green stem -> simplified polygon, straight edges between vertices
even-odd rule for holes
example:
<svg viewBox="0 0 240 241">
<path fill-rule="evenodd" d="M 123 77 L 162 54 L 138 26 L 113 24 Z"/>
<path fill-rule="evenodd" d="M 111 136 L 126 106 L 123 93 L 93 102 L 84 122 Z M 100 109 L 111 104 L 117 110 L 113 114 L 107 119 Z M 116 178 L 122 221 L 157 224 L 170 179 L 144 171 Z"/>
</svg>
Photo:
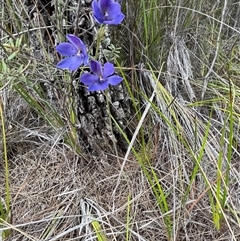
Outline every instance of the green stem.
<svg viewBox="0 0 240 241">
<path fill-rule="evenodd" d="M 107 88 L 105 92 L 106 97 L 107 107 L 109 119 L 109 123 L 111 132 L 113 137 L 112 141 L 114 146 L 115 152 L 118 159 L 118 153 L 116 143 L 114 139 L 115 138 L 114 135 L 112 125 L 111 115 L 110 104 L 110 100 L 108 98 L 109 91 Z"/>
<path fill-rule="evenodd" d="M 7 151 L 7 147 L 6 136 L 4 118 L 3 113 L 2 100 L 0 100 L 0 113 L 2 128 L 2 136 L 4 153 L 5 169 L 5 184 L 6 198 L 5 196 L 6 204 L 6 214 L 3 209 L 3 205 L 1 205 L 0 204 L 1 208 L 2 215 L 0 215 L 1 219 L 2 217 L 4 221 L 9 222 L 10 208 L 10 193 L 9 174 L 8 164 Z M 9 234 L 10 233 L 9 230 L 4 233 L 3 232 L 3 237 L 7 237 Z M 1 240 L 1 235 L 0 238 Z"/>
<path fill-rule="evenodd" d="M 97 34 L 97 44 L 96 48 L 95 57 L 94 56 L 95 60 L 97 60 L 99 49 L 101 44 L 101 40 L 104 34 L 104 25 L 101 25 L 99 30 Z"/>
</svg>

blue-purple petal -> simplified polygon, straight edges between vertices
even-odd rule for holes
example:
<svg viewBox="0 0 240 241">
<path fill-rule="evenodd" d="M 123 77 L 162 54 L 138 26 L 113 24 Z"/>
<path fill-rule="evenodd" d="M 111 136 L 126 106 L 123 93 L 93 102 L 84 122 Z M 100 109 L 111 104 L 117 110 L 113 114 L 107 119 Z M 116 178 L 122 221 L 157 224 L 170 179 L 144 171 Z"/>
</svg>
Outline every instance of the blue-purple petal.
<svg viewBox="0 0 240 241">
<path fill-rule="evenodd" d="M 106 81 L 102 81 L 104 82 L 98 82 L 93 84 L 89 86 L 88 91 L 97 91 L 104 90 L 108 88 L 108 82 Z"/>
<path fill-rule="evenodd" d="M 109 7 L 108 12 L 108 17 L 109 19 L 113 19 L 117 17 L 120 13 L 121 15 L 121 5 L 119 3 L 113 2 L 112 3 Z"/>
<path fill-rule="evenodd" d="M 103 73 L 103 79 L 105 79 L 109 76 L 113 74 L 115 72 L 114 67 L 115 66 L 111 63 L 108 62 L 104 64 Z"/>
<path fill-rule="evenodd" d="M 111 76 L 106 79 L 106 83 L 107 81 L 109 85 L 110 84 L 114 86 L 119 84 L 123 79 L 122 77 L 115 75 Z"/>
<path fill-rule="evenodd" d="M 56 67 L 62 69 L 68 69 L 72 71 L 75 71 L 81 64 L 82 66 L 83 60 L 81 57 L 77 56 L 73 56 L 73 57 L 66 58 L 59 62 Z"/>
<path fill-rule="evenodd" d="M 121 13 L 120 14 L 111 19 L 110 17 L 104 20 L 103 22 L 106 24 L 108 24 L 117 25 L 121 23 L 125 17 L 125 15 Z"/>
<path fill-rule="evenodd" d="M 80 80 L 83 84 L 88 85 L 90 85 L 98 81 L 99 79 L 99 77 L 95 75 L 88 73 L 84 73 L 80 78 Z"/>
<path fill-rule="evenodd" d="M 98 15 L 94 15 L 95 20 L 100 24 L 106 23 L 104 21 L 104 17 L 102 18 L 98 16 L 100 15 L 96 16 Z"/>
<path fill-rule="evenodd" d="M 64 69 L 69 69 L 69 65 L 70 66 L 72 62 L 71 61 L 71 57 L 67 58 L 66 58 L 60 61 L 56 66 L 57 68 Z"/>
<path fill-rule="evenodd" d="M 75 71 L 76 70 L 80 67 L 79 66 L 83 64 L 83 58 L 79 56 L 73 56 L 72 59 L 72 63 L 69 67 L 69 70 Z"/>
<path fill-rule="evenodd" d="M 75 46 L 69 43 L 63 42 L 64 43 L 60 43 L 56 48 L 56 51 L 62 55 L 65 56 L 69 56 L 76 55 L 78 51 L 75 47 Z"/>
<path fill-rule="evenodd" d="M 67 38 L 70 43 L 75 46 L 75 48 L 79 51 L 83 52 L 85 55 L 87 51 L 86 52 L 86 48 L 84 44 L 81 39 L 80 40 L 77 36 L 70 34 L 66 35 Z"/>
<path fill-rule="evenodd" d="M 112 20 L 110 24 L 117 25 L 121 23 L 125 17 L 125 15 L 121 13 L 122 14 L 120 14 L 115 18 Z"/>
<path fill-rule="evenodd" d="M 100 77 L 101 77 L 103 76 L 102 67 L 101 65 L 98 61 L 92 60 L 90 62 L 90 68 L 93 73 Z"/>
<path fill-rule="evenodd" d="M 103 14 L 107 12 L 108 12 L 108 10 L 110 7 L 112 3 L 112 0 L 99 0 L 99 7 Z"/>
<path fill-rule="evenodd" d="M 104 15 L 99 7 L 98 2 L 97 0 L 94 0 L 92 3 L 93 14 L 95 18 L 99 24 L 103 23 L 104 17 Z"/>
</svg>

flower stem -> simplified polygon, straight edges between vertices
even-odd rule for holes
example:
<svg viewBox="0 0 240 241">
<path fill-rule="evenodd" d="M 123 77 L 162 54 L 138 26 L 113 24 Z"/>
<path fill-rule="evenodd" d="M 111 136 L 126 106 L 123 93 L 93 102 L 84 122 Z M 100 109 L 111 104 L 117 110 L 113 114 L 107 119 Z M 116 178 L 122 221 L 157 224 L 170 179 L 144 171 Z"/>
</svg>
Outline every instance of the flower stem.
<svg viewBox="0 0 240 241">
<path fill-rule="evenodd" d="M 112 140 L 114 147 L 117 159 L 118 159 L 118 153 L 116 143 L 115 137 L 113 132 L 111 116 L 110 103 L 110 99 L 107 97 L 111 96 L 109 94 L 109 89 L 106 89 L 105 91 L 107 106 L 108 113 L 109 119 L 109 123 L 110 129 L 112 136 Z"/>
<path fill-rule="evenodd" d="M 105 32 L 104 29 L 104 25 L 101 25 L 99 30 L 97 34 L 97 43 L 95 55 L 95 60 L 97 60 L 99 50 L 101 43 L 101 41 L 103 37 Z"/>
</svg>

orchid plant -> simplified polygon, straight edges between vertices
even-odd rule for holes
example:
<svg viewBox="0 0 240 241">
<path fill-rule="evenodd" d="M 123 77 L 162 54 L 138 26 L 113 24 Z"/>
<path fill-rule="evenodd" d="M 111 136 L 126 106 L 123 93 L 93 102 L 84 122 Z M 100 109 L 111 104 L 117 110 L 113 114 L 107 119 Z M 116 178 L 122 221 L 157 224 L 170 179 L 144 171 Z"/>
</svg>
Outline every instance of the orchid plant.
<svg viewBox="0 0 240 241">
<path fill-rule="evenodd" d="M 80 76 L 80 80 L 84 85 L 88 86 L 88 91 L 102 91 L 107 89 L 111 85 L 115 86 L 119 84 L 123 79 L 123 78 L 115 74 L 114 66 L 111 62 L 106 62 L 103 66 L 99 61 L 93 60 L 89 60 L 89 56 L 87 52 L 87 48 L 81 39 L 76 36 L 71 34 L 67 34 L 66 37 L 69 42 L 65 42 L 61 43 L 56 47 L 56 51 L 60 54 L 66 57 L 57 64 L 56 67 L 62 69 L 67 69 L 71 71 L 75 71 L 81 66 L 89 66 L 92 73 L 84 73 Z M 102 25 L 115 25 L 120 24 L 123 20 L 125 16 L 121 11 L 121 6 L 120 4 L 121 0 L 93 0 L 92 4 L 93 16 L 96 22 Z"/>
</svg>

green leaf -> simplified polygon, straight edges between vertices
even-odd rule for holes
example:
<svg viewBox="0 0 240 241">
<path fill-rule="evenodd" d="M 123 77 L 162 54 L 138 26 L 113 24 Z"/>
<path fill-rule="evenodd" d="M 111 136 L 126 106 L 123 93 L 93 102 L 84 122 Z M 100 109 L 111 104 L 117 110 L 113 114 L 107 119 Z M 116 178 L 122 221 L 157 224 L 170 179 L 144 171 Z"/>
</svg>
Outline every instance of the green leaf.
<svg viewBox="0 0 240 241">
<path fill-rule="evenodd" d="M 4 60 L 2 60 L 2 73 L 8 73 L 8 68 Z"/>
<path fill-rule="evenodd" d="M 8 56 L 7 60 L 9 61 L 15 58 L 18 52 L 19 51 L 16 51 L 14 52 Z"/>
</svg>

